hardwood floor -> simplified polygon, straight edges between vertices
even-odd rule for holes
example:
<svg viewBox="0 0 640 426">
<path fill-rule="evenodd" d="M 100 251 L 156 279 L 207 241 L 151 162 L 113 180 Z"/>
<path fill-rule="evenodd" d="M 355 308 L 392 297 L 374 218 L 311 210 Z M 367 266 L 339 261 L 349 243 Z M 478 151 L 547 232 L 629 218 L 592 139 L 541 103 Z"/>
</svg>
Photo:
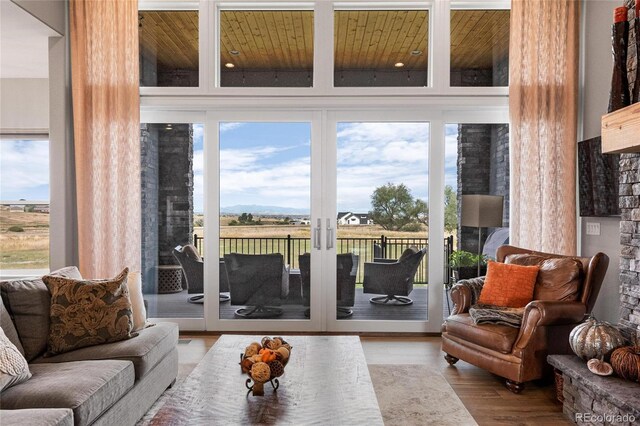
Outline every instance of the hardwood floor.
<svg viewBox="0 0 640 426">
<path fill-rule="evenodd" d="M 480 425 L 572 425 L 562 414 L 562 406 L 555 398 L 555 389 L 553 384 L 529 383 L 522 394 L 516 395 L 507 390 L 502 379 L 460 360 L 455 367 L 448 366 L 440 349 L 440 337 L 362 337 L 361 339 L 367 364 L 426 364 L 439 370 L 457 394 L 476 421 Z M 184 334 L 178 347 L 181 373 L 189 371 L 195 366 L 219 337 L 215 335 L 192 335 Z"/>
</svg>

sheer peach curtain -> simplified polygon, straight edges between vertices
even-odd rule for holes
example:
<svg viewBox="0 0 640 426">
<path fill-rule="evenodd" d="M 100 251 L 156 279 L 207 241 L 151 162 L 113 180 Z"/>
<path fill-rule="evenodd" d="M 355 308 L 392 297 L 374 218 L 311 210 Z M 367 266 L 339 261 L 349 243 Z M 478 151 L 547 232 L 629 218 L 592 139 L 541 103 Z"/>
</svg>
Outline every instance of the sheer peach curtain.
<svg viewBox="0 0 640 426">
<path fill-rule="evenodd" d="M 73 110 L 77 200 L 79 267 L 84 277 L 103 278 L 113 276 L 125 266 L 139 271 L 141 243 L 139 116 L 138 22 L 137 0 L 70 0 L 70 20 Z"/>
<path fill-rule="evenodd" d="M 579 28 L 579 0 L 513 0 L 511 14 L 510 59 L 510 100 L 512 157 L 511 240 L 513 244 L 532 249 L 565 254 L 576 254 L 576 166 Z"/>
</svg>

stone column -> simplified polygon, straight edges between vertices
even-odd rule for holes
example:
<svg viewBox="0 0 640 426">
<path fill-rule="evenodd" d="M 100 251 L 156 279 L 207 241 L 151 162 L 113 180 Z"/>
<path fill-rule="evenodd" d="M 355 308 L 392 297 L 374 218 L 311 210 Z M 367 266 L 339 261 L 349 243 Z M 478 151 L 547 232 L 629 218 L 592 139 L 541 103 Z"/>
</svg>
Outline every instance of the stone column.
<svg viewBox="0 0 640 426">
<path fill-rule="evenodd" d="M 620 322 L 624 332 L 629 336 L 635 335 L 640 337 L 640 154 L 622 154 L 620 161 L 620 184 L 619 188 L 621 215 L 620 230 L 621 253 L 620 260 L 620 297 L 621 301 Z"/>
</svg>

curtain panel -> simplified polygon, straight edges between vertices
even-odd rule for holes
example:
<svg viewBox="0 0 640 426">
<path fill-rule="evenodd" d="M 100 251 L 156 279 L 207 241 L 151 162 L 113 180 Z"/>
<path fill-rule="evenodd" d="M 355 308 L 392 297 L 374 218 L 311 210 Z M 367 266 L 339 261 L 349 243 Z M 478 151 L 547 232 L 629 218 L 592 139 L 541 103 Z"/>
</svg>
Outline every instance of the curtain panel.
<svg viewBox="0 0 640 426">
<path fill-rule="evenodd" d="M 70 0 L 70 21 L 72 84 L 78 230 L 79 269 L 86 278 L 104 278 L 114 276 L 125 266 L 137 271 L 140 267 L 141 235 L 139 114 L 138 24 L 138 0 Z"/>
<path fill-rule="evenodd" d="M 513 244 L 534 250 L 571 255 L 576 254 L 576 167 L 580 2 L 571 0 L 513 0 L 511 12 L 510 57 L 510 103 L 512 188 L 511 207 L 511 240 Z"/>
</svg>

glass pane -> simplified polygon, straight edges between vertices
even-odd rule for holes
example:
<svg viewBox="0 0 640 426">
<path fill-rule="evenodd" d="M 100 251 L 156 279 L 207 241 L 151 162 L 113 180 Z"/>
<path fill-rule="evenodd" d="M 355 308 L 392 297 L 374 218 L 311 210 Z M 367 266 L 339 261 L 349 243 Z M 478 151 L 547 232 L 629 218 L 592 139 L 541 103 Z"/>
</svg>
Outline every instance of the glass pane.
<svg viewBox="0 0 640 426">
<path fill-rule="evenodd" d="M 310 303 L 310 188 L 311 124 L 290 122 L 265 123 L 249 122 L 227 122 L 220 124 L 220 281 L 229 288 L 231 301 L 220 305 L 220 319 L 265 318 L 308 320 Z"/>
<path fill-rule="evenodd" d="M 199 34 L 198 11 L 192 11 L 139 11 L 139 18 L 140 85 L 148 87 L 199 87 Z"/>
<path fill-rule="evenodd" d="M 451 86 L 508 86 L 510 10 L 451 10 Z"/>
<path fill-rule="evenodd" d="M 3 275 L 43 275 L 49 271 L 49 140 L 0 140 L 0 270 Z"/>
<path fill-rule="evenodd" d="M 202 241 L 204 220 L 203 211 L 204 198 L 203 189 L 203 124 L 162 123 L 164 124 L 141 124 L 141 160 L 142 164 L 141 183 L 142 215 L 142 266 L 143 292 L 148 303 L 149 316 L 159 318 L 202 318 L 204 314 L 203 305 L 203 260 Z"/>
<path fill-rule="evenodd" d="M 429 123 L 343 122 L 337 126 L 337 251 L 338 255 L 337 270 L 338 319 L 381 320 L 427 320 L 427 260 L 426 251 L 428 244 L 428 163 Z"/>
<path fill-rule="evenodd" d="M 364 10 L 352 11 L 335 11 L 334 45 L 335 68 L 334 77 L 334 86 L 341 87 L 428 86 L 428 34 L 429 12 L 425 10 L 384 10 L 368 11 Z"/>
<path fill-rule="evenodd" d="M 286 10 L 272 11 L 240 11 L 224 10 L 220 14 L 221 87 L 311 87 L 313 83 L 313 44 L 314 40 L 313 33 L 314 18 L 313 11 Z"/>
<path fill-rule="evenodd" d="M 445 174 L 445 257 L 450 260 L 449 268 L 445 271 L 445 304 L 444 315 L 448 316 L 452 307 L 447 292 L 457 279 L 470 278 L 478 276 L 478 255 L 494 259 L 497 247 L 508 242 L 509 220 L 509 124 L 446 124 Z M 476 224 L 466 222 L 462 219 L 468 209 L 473 209 L 475 201 L 466 197 L 470 195 L 496 196 L 503 197 L 501 218 L 499 212 L 483 210 L 479 214 L 484 216 L 488 213 L 496 213 L 495 226 L 487 228 L 478 228 Z M 484 261 L 480 259 L 480 276 L 486 272 Z"/>
</svg>

